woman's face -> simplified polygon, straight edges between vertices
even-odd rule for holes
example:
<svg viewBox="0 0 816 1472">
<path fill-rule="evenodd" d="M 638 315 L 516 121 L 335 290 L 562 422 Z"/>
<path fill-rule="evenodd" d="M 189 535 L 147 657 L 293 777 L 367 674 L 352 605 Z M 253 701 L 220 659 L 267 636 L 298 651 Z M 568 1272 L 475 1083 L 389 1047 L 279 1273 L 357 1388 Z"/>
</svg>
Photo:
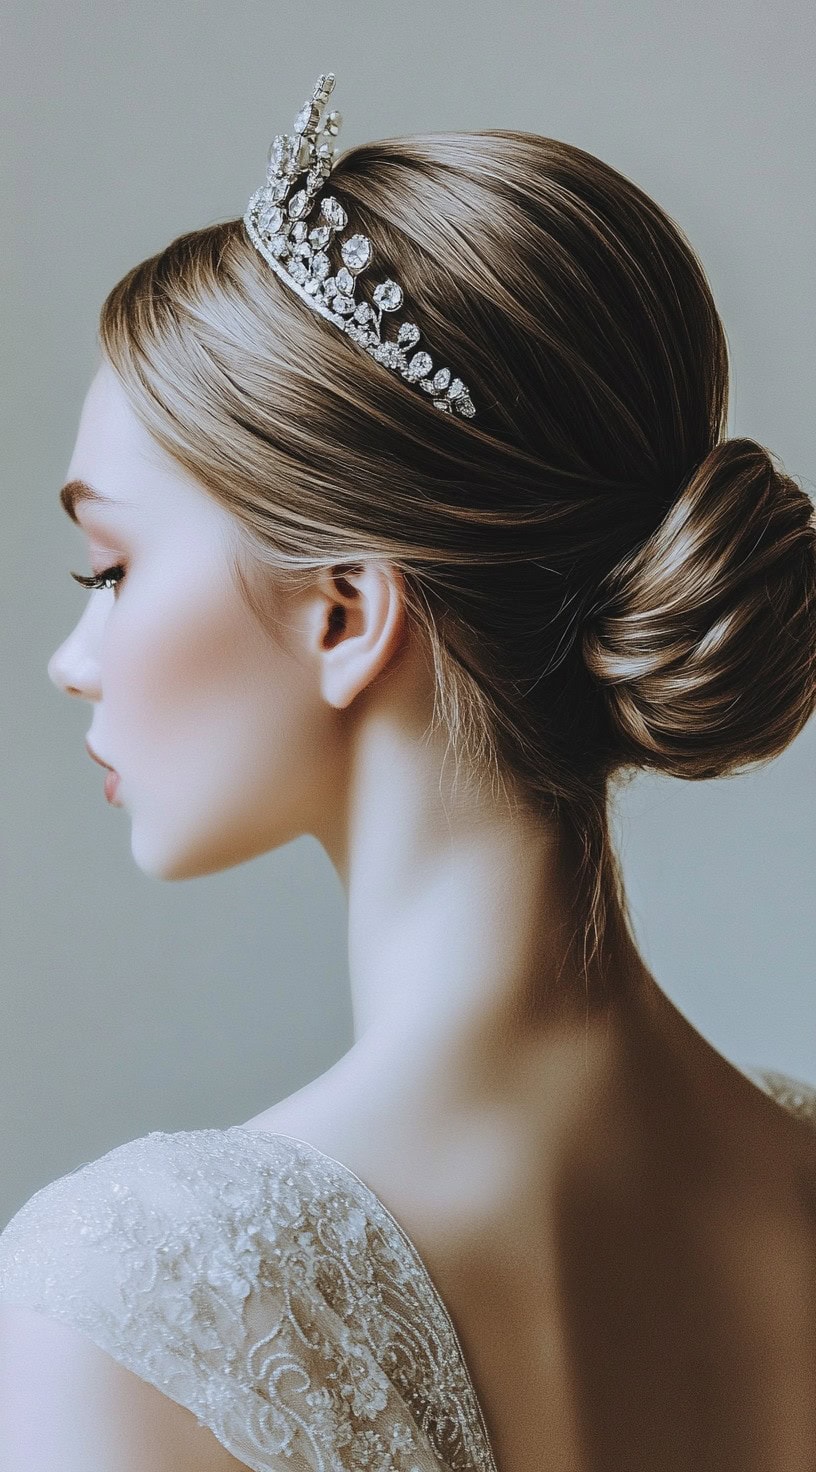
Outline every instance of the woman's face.
<svg viewBox="0 0 816 1472">
<path fill-rule="evenodd" d="M 234 866 L 311 829 L 311 819 L 330 803 L 335 759 L 339 758 L 338 711 L 322 695 L 318 668 L 309 651 L 319 647 L 315 603 L 292 609 L 286 620 L 286 646 L 261 628 L 229 575 L 235 524 L 230 514 L 164 453 L 135 417 L 112 370 L 103 362 L 87 393 L 67 479 L 87 482 L 106 499 L 80 501 L 76 513 L 87 540 L 89 567 L 76 570 L 96 574 L 121 563 L 125 575 L 112 587 L 90 591 L 80 620 L 49 661 L 48 673 L 57 688 L 92 702 L 88 740 L 98 756 L 120 774 L 117 799 L 130 815 L 132 856 L 144 871 L 164 878 L 186 878 Z"/>
</svg>

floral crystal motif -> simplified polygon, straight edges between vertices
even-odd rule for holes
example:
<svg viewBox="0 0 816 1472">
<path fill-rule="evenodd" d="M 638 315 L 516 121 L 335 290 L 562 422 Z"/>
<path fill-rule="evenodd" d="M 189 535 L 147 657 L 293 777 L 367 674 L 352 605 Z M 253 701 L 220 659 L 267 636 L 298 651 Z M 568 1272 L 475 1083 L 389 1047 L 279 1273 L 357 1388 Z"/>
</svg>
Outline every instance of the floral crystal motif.
<svg viewBox="0 0 816 1472">
<path fill-rule="evenodd" d="M 323 112 L 336 82 L 333 72 L 319 76 L 312 93 L 296 115 L 293 135 L 277 134 L 270 145 L 266 183 L 250 197 L 243 219 L 251 240 L 273 269 L 306 303 L 336 325 L 379 362 L 429 394 L 434 407 L 472 419 L 475 407 L 464 381 L 447 367 L 435 369 L 429 352 L 415 349 L 421 334 L 416 323 L 401 321 L 392 337 L 383 336 L 383 314 L 397 312 L 403 306 L 403 288 L 391 278 L 378 282 L 369 302 L 356 296 L 357 280 L 372 262 L 372 242 L 359 231 L 339 240 L 342 263 L 333 273 L 327 251 L 348 225 L 347 212 L 336 198 L 325 194 L 313 219 L 315 200 L 331 173 L 336 141 L 342 119 L 338 111 Z"/>
</svg>

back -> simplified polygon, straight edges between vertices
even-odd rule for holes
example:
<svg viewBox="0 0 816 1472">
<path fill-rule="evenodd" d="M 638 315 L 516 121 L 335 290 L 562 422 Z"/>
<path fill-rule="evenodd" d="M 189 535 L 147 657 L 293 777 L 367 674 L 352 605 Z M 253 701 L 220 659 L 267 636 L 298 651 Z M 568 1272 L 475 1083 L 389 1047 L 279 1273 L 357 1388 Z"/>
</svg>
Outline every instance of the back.
<svg viewBox="0 0 816 1472">
<path fill-rule="evenodd" d="M 0 1302 L 27 1305 L 72 1327 L 211 1431 L 217 1446 L 255 1472 L 322 1472 L 333 1466 L 380 1472 L 538 1472 L 547 1463 L 578 1472 L 813 1472 L 816 1421 L 816 1094 L 770 1075 L 760 1080 L 786 1109 L 758 1095 L 744 1139 L 730 1127 L 730 1156 L 719 1173 L 698 1157 L 714 1139 L 672 1140 L 662 1178 L 659 1157 L 574 1157 L 553 1191 L 501 1208 L 465 1233 L 444 1229 L 389 1186 L 381 1196 L 345 1164 L 303 1139 L 249 1125 L 148 1136 L 121 1146 L 36 1193 L 0 1236 Z M 683 1168 L 719 1184 L 708 1193 L 684 1189 Z M 411 1182 L 397 1161 L 393 1181 Z"/>
<path fill-rule="evenodd" d="M 682 1141 L 664 1141 L 671 1174 L 664 1175 L 661 1160 L 634 1155 L 629 1168 L 617 1158 L 613 1170 L 600 1158 L 573 1163 L 536 1235 L 506 1238 L 504 1256 L 511 1268 L 489 1284 L 486 1264 L 497 1261 L 495 1241 L 470 1277 L 469 1313 L 460 1330 L 486 1413 L 500 1472 L 533 1472 L 543 1446 L 559 1467 L 585 1472 L 656 1472 L 812 1472 L 816 1463 L 816 1093 L 771 1076 L 763 1081 L 790 1113 L 769 1107 L 766 1134 L 759 1127 L 752 1139 L 723 1134 L 723 1149 L 733 1153 L 702 1170 L 692 1156 L 712 1143 L 694 1140 L 684 1157 Z M 687 1186 L 686 1167 L 695 1183 L 710 1174 L 712 1188 Z"/>
</svg>

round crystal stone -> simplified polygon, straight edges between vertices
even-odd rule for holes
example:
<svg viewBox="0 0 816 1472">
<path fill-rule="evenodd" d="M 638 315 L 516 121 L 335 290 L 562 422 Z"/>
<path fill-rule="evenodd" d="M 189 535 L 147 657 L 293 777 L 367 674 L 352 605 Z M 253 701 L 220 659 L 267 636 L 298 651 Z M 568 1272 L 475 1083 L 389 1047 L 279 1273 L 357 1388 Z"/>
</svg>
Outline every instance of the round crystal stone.
<svg viewBox="0 0 816 1472">
<path fill-rule="evenodd" d="M 341 250 L 342 257 L 348 268 L 355 273 L 361 272 L 371 259 L 371 242 L 365 235 L 358 233 L 348 238 L 343 244 Z"/>
<path fill-rule="evenodd" d="M 413 347 L 420 338 L 420 330 L 416 324 L 409 322 L 404 322 L 400 327 L 398 333 L 398 342 L 404 347 Z"/>
<path fill-rule="evenodd" d="M 273 255 L 279 258 L 286 254 L 289 249 L 289 242 L 285 234 L 278 233 L 270 240 L 270 248 Z"/>
<path fill-rule="evenodd" d="M 347 295 L 341 291 L 337 291 L 333 298 L 332 306 L 334 311 L 343 316 L 352 316 L 355 310 L 356 304 L 353 297 Z"/>
<path fill-rule="evenodd" d="M 368 323 L 372 316 L 372 310 L 370 306 L 367 302 L 362 302 L 356 307 L 355 316 L 356 321 L 362 324 Z"/>
<path fill-rule="evenodd" d="M 379 284 L 374 290 L 373 297 L 375 302 L 385 311 L 393 311 L 398 309 L 402 303 L 403 295 L 401 287 L 394 280 L 389 279 Z"/>
</svg>

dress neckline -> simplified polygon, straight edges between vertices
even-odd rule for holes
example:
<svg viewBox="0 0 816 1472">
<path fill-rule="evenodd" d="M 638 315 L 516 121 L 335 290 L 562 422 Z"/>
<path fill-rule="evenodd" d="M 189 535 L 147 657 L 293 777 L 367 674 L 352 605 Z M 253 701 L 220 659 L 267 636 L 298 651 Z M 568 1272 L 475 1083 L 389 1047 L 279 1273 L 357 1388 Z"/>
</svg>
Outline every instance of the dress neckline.
<svg viewBox="0 0 816 1472">
<path fill-rule="evenodd" d="M 362 1192 L 389 1221 L 409 1252 L 421 1280 L 451 1336 L 458 1357 L 460 1369 L 476 1410 L 489 1472 L 499 1472 L 487 1426 L 485 1414 L 474 1384 L 461 1342 L 449 1310 L 418 1248 L 408 1233 L 373 1188 L 345 1163 L 304 1138 L 284 1132 L 260 1129 L 250 1125 L 240 1124 L 229 1127 L 228 1133 L 236 1131 L 261 1138 L 290 1140 L 328 1162 L 344 1177 L 352 1179 Z"/>
<path fill-rule="evenodd" d="M 476 1411 L 485 1456 L 487 1472 L 499 1472 L 484 1413 L 458 1334 L 447 1306 L 421 1253 L 409 1234 L 386 1205 L 376 1191 L 347 1164 L 302 1137 L 285 1132 L 268 1130 L 245 1124 L 230 1126 L 227 1131 L 274 1140 L 289 1140 L 330 1164 L 341 1177 L 354 1182 L 358 1190 L 391 1225 L 408 1252 L 423 1285 L 446 1329 L 455 1348 L 462 1378 Z M 754 1067 L 739 1070 L 763 1092 L 773 1098 L 790 1112 L 800 1115 L 816 1128 L 816 1089 L 780 1073 Z"/>
</svg>

